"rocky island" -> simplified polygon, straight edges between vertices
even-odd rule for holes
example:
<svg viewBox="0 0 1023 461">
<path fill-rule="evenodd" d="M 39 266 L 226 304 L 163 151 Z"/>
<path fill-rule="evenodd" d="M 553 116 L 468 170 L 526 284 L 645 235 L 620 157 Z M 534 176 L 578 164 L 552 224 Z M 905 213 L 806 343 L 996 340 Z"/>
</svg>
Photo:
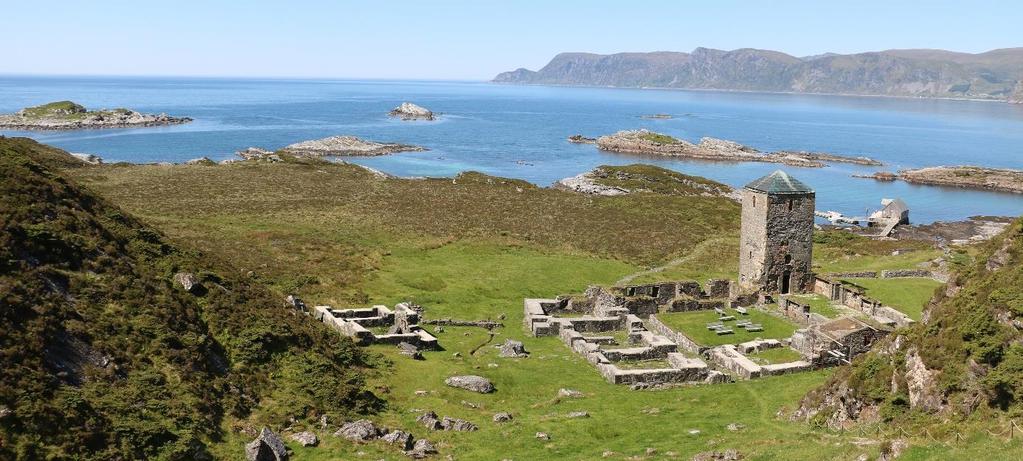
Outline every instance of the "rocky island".
<svg viewBox="0 0 1023 461">
<path fill-rule="evenodd" d="M 276 152 L 280 154 L 286 154 L 298 157 L 351 156 L 377 156 L 400 152 L 415 152 L 429 150 L 420 146 L 395 143 L 384 143 L 365 140 L 352 136 L 333 136 L 324 139 L 305 141 L 289 145 Z"/>
<path fill-rule="evenodd" d="M 623 166 L 599 166 L 591 171 L 555 182 L 553 188 L 592 195 L 613 196 L 644 192 L 679 196 L 726 197 L 736 200 L 740 199 L 738 193 L 730 186 L 701 177 L 688 175 L 652 165 L 634 164 Z"/>
<path fill-rule="evenodd" d="M 882 181 L 902 180 L 910 183 L 984 190 L 1017 193 L 1023 193 L 1023 170 L 989 168 L 973 166 L 939 166 L 916 169 L 903 170 L 896 173 L 880 172 L 867 176 L 855 176 L 870 178 Z"/>
<path fill-rule="evenodd" d="M 426 120 L 431 121 L 436 119 L 433 112 L 425 108 L 409 102 L 403 102 L 402 104 L 389 112 L 389 115 L 393 117 L 397 117 L 404 121 L 417 120 Z"/>
<path fill-rule="evenodd" d="M 852 157 L 823 153 L 784 151 L 766 153 L 733 141 L 704 137 L 696 144 L 667 135 L 643 129 L 639 130 L 621 131 L 611 135 L 602 136 L 596 139 L 595 143 L 599 149 L 614 152 L 636 154 L 647 154 L 701 160 L 719 161 L 780 163 L 792 166 L 815 168 L 826 167 L 828 162 L 854 163 L 864 165 L 882 165 L 879 161 L 865 157 Z M 572 142 L 582 142 L 571 139 Z"/>
<path fill-rule="evenodd" d="M 0 115 L 0 129 L 29 130 L 60 130 L 147 127 L 181 124 L 191 122 L 191 118 L 170 116 L 166 114 L 145 114 L 123 108 L 89 111 L 83 106 L 71 101 L 59 101 L 38 106 L 25 108 L 14 114 Z"/>
</svg>

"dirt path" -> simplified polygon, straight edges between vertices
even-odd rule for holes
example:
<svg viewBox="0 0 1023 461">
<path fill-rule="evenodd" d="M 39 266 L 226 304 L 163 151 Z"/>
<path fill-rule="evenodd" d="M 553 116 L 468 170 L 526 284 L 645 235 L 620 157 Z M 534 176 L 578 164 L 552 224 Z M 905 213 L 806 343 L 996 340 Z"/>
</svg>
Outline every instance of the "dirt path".
<svg viewBox="0 0 1023 461">
<path fill-rule="evenodd" d="M 616 282 L 615 285 L 621 286 L 629 283 L 637 278 L 650 274 L 661 272 L 667 269 L 684 264 L 707 250 L 717 244 L 729 240 L 730 238 L 721 237 L 706 240 L 695 246 L 687 255 L 670 261 L 661 266 L 656 267 L 637 272 L 626 276 Z"/>
</svg>

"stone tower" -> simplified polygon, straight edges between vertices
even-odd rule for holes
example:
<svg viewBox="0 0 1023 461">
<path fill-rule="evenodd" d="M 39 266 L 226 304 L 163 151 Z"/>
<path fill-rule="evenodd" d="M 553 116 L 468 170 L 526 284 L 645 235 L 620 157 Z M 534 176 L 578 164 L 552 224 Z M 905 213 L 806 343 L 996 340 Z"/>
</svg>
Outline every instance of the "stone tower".
<svg viewBox="0 0 1023 461">
<path fill-rule="evenodd" d="M 741 233 L 739 275 L 739 287 L 745 292 L 785 293 L 808 291 L 812 286 L 812 235 L 814 227 L 815 192 L 805 184 L 779 170 L 747 184 L 742 192 Z"/>
</svg>

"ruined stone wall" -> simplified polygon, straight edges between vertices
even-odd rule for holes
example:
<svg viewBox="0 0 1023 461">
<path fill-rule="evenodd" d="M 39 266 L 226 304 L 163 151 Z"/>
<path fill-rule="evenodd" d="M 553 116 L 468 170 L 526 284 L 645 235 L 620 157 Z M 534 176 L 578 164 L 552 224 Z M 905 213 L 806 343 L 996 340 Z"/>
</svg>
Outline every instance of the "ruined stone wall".
<svg viewBox="0 0 1023 461">
<path fill-rule="evenodd" d="M 902 270 L 885 270 L 881 271 L 881 278 L 893 278 L 916 277 L 932 277 L 933 273 L 928 270 L 921 270 L 906 269 Z"/>
<path fill-rule="evenodd" d="M 781 278 L 786 272 L 790 273 L 790 292 L 808 291 L 812 288 L 813 278 L 811 265 L 812 257 L 812 237 L 814 222 L 815 195 L 811 193 L 805 194 L 781 194 L 771 195 L 744 189 L 742 215 L 740 250 L 740 286 L 749 291 L 760 289 L 769 292 L 778 292 L 782 287 Z"/>
<path fill-rule="evenodd" d="M 699 345 L 681 332 L 677 332 L 668 327 L 659 320 L 655 315 L 651 315 L 646 321 L 646 326 L 653 332 L 665 337 L 674 342 L 682 349 L 693 354 L 699 355 L 703 353 L 707 348 Z"/>
</svg>

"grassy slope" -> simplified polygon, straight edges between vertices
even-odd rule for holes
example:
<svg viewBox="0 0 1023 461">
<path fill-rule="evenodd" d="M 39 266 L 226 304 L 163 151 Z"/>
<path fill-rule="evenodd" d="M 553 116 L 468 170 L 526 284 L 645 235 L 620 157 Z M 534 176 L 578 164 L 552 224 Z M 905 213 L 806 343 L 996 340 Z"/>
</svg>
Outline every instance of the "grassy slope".
<svg viewBox="0 0 1023 461">
<path fill-rule="evenodd" d="M 76 164 L 65 153 L 27 140 L 0 138 L 0 307 L 0 364 L 0 406 L 11 413 L 0 417 L 0 459 L 205 459 L 210 445 L 218 442 L 228 421 L 243 425 L 278 425 L 288 417 L 315 418 L 321 413 L 342 417 L 367 410 L 376 400 L 362 393 L 362 352 L 347 340 L 280 307 L 280 299 L 258 285 L 230 275 L 213 258 L 173 246 L 163 235 L 63 176 L 56 169 Z M 181 269 L 195 272 L 210 290 L 199 297 L 172 286 L 172 275 Z M 288 408 L 272 405 L 272 400 L 288 400 Z M 269 381 L 271 375 L 294 378 Z"/>
<path fill-rule="evenodd" d="M 239 268 L 283 291 L 296 289 L 312 303 L 389 303 L 410 298 L 426 304 L 428 317 L 491 318 L 508 316 L 491 345 L 509 337 L 523 340 L 533 355 L 526 359 L 499 359 L 489 346 L 473 357 L 468 353 L 489 340 L 483 329 L 449 328 L 439 335 L 445 351 L 427 352 L 425 361 L 410 361 L 384 345 L 369 348 L 394 362 L 370 378 L 391 406 L 376 419 L 437 441 L 442 451 L 465 459 L 540 458 L 594 459 L 609 449 L 619 458 L 641 454 L 647 446 L 688 456 L 697 451 L 735 447 L 757 459 L 851 459 L 862 453 L 877 454 L 877 445 L 853 446 L 848 435 L 834 434 L 774 416 L 780 408 L 792 408 L 806 391 L 822 383 L 830 372 L 793 375 L 741 383 L 641 393 L 606 384 L 592 367 L 554 338 L 528 338 L 521 329 L 521 298 L 578 291 L 589 283 L 609 283 L 626 274 L 684 257 L 686 262 L 640 278 L 705 278 L 734 274 L 732 260 L 721 255 L 734 253 L 738 206 L 724 199 L 661 197 L 651 194 L 603 199 L 534 188 L 526 184 L 474 175 L 452 180 L 410 181 L 380 180 L 352 166 L 313 164 L 87 168 L 75 174 L 120 204 L 157 223 L 178 240 L 223 256 Z M 357 456 L 399 458 L 394 451 L 379 444 L 352 445 L 327 435 L 318 449 L 295 448 L 298 459 L 333 459 Z M 479 433 L 424 433 L 410 409 L 427 409 L 471 420 L 481 426 Z M 447 388 L 442 379 L 454 373 L 479 373 L 494 379 L 499 391 L 484 397 Z M 863 243 L 842 258 L 852 266 L 863 256 L 884 263 L 887 253 L 873 252 Z M 226 457 L 237 456 L 244 438 L 230 432 L 215 453 Z M 585 399 L 560 402 L 551 400 L 561 386 L 586 391 Z M 496 411 L 511 411 L 517 419 L 501 427 L 488 420 Z M 566 421 L 561 416 L 572 410 L 588 410 L 593 418 Z M 747 424 L 746 431 L 730 432 L 723 427 L 732 421 Z M 549 431 L 553 440 L 545 443 L 532 438 L 535 431 Z M 983 452 L 990 447 L 977 442 L 958 453 Z M 846 242 L 818 244 L 839 254 Z M 464 406 L 463 400 L 483 404 L 480 410 Z M 690 428 L 703 431 L 696 437 L 684 433 Z M 417 390 L 431 391 L 426 397 L 413 394 Z"/>
<path fill-rule="evenodd" d="M 821 403 L 824 396 L 842 393 L 879 410 L 885 427 L 902 426 L 918 433 L 922 427 L 946 440 L 956 432 L 972 433 L 970 443 L 940 451 L 930 448 L 915 448 L 906 459 L 962 459 L 968 456 L 981 456 L 985 459 L 1021 459 L 1023 448 L 1018 440 L 1007 442 L 1000 436 L 979 435 L 986 431 L 1007 434 L 1008 420 L 1019 417 L 1023 386 L 1023 348 L 1019 345 L 1021 336 L 1017 329 L 1009 325 L 1009 320 L 1023 315 L 1023 221 L 1017 221 L 1000 236 L 984 245 L 978 256 L 954 277 L 953 283 L 960 289 L 955 293 L 939 292 L 928 307 L 930 319 L 901 332 L 904 336 L 902 347 L 887 355 L 875 352 L 858 357 L 852 367 L 840 369 L 827 385 L 809 395 L 804 401 L 804 407 L 822 410 L 813 420 L 822 421 L 837 409 Z M 936 388 L 945 401 L 937 415 L 929 415 L 911 405 L 905 380 L 905 357 L 910 349 L 916 349 L 927 368 L 934 371 Z M 988 268 L 989 261 L 1002 259 L 1003 267 Z M 983 446 L 991 447 L 990 453 L 982 453 Z M 898 388 L 892 392 L 892 382 L 898 383 Z"/>
</svg>

